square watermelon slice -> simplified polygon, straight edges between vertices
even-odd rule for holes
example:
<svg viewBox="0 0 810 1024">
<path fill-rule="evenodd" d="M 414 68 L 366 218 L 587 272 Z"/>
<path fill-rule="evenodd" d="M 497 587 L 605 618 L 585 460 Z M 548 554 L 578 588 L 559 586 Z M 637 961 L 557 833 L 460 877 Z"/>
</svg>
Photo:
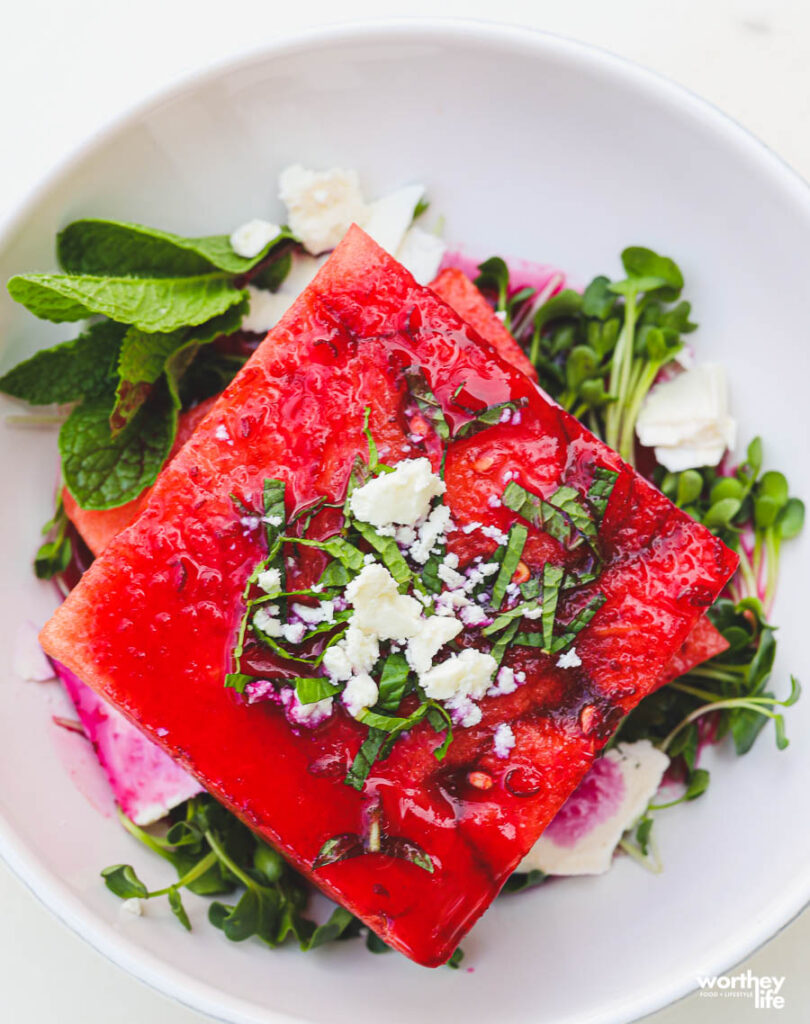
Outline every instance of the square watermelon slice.
<svg viewBox="0 0 810 1024">
<path fill-rule="evenodd" d="M 329 895 L 358 915 L 387 942 L 428 967 L 444 963 L 579 782 L 623 715 L 655 688 L 665 668 L 735 568 L 735 556 L 640 477 L 487 346 L 454 311 L 355 227 L 162 473 L 143 512 L 99 557 L 42 632 L 43 648 L 111 702 Z M 441 447 L 431 435 L 415 453 L 406 370 L 419 368 L 454 435 L 444 451 L 445 500 L 458 527 L 447 540 L 462 567 L 475 557 L 494 557 L 496 539 L 521 517 L 502 502 L 505 474 L 534 495 L 546 496 L 562 482 L 585 494 L 598 471 L 617 474 L 599 530 L 601 573 L 568 601 L 571 617 L 598 592 L 602 604 L 577 638 L 578 665 L 566 668 L 532 645 L 510 647 L 503 663 L 527 678 L 514 692 L 483 698 L 480 723 L 457 731 L 443 761 L 434 757 L 439 738 L 425 722 L 411 729 L 371 771 L 361 792 L 343 782 L 367 731 L 340 708 L 315 728 L 293 727 L 278 702 L 251 703 L 223 685 L 240 620 L 244 582 L 265 553 L 261 530 L 251 529 L 239 507 L 258 508 L 265 479 L 284 480 L 288 517 L 319 499 L 342 503 L 355 460 L 368 452 L 362 425 L 368 409 L 380 457 L 391 464 L 427 450 L 438 469 Z M 521 570 L 529 574 L 579 558 L 548 532 L 529 524 Z M 504 402 L 521 412 L 460 436 L 475 413 Z M 323 848 L 345 836 L 355 837 L 355 856 L 324 862 Z M 288 567 L 295 587 L 313 582 L 322 566 L 302 560 Z M 322 539 L 340 527 L 338 510 L 328 509 L 310 524 Z M 494 748 L 495 731 L 508 724 L 516 742 L 504 757 Z M 404 849 L 419 849 L 419 858 L 395 855 Z"/>
</svg>

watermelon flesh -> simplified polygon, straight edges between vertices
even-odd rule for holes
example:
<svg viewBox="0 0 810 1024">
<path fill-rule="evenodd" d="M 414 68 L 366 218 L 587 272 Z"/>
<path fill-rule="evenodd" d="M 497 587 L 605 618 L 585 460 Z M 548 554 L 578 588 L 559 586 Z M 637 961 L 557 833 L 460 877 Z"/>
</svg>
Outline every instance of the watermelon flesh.
<svg viewBox="0 0 810 1024">
<path fill-rule="evenodd" d="M 55 661 L 54 666 L 76 710 L 85 733 L 106 773 L 116 801 L 124 813 L 138 825 L 145 826 L 160 820 L 173 808 L 201 791 L 201 785 L 167 754 L 105 700 L 88 687 L 64 665 Z"/>
<path fill-rule="evenodd" d="M 453 310 L 354 227 L 160 477 L 144 511 L 98 558 L 42 632 L 43 647 L 117 707 L 326 893 L 360 917 L 387 942 L 428 967 L 444 963 L 581 779 L 623 715 L 654 689 L 667 664 L 736 567 L 735 555 L 626 466 L 574 419 L 544 399 L 530 381 L 490 351 Z M 604 570 L 596 583 L 608 600 L 577 639 L 580 668 L 564 669 L 529 647 L 509 650 L 505 664 L 526 673 L 526 682 L 511 694 L 483 699 L 481 724 L 457 731 L 444 762 L 435 760 L 436 733 L 420 724 L 374 767 L 361 794 L 341 781 L 366 732 L 340 709 L 315 729 L 295 729 L 273 701 L 252 706 L 224 686 L 246 577 L 263 554 L 261 534 L 244 528 L 231 496 L 257 508 L 264 478 L 285 479 L 289 514 L 320 497 L 341 501 L 355 457 L 367 453 L 361 424 L 367 406 L 382 459 L 391 464 L 413 455 L 401 369 L 419 364 L 453 428 L 469 417 L 458 409 L 521 400 L 521 416 L 449 445 L 445 463 L 446 499 L 459 526 L 476 521 L 505 531 L 517 516 L 488 499 L 501 497 L 505 471 L 534 493 L 548 494 L 562 479 L 584 491 L 597 464 L 619 473 L 600 531 Z M 377 851 L 316 869 L 314 862 L 326 840 L 349 833 L 365 837 L 372 816 L 386 836 L 406 839 L 428 853 L 433 871 Z M 533 527 L 522 557 L 531 570 L 579 557 Z M 462 567 L 476 555 L 491 556 L 496 542 L 459 529 L 448 540 Z M 517 743 L 506 758 L 495 756 L 492 735 L 501 723 L 510 723 Z M 328 536 L 337 525 L 329 509 L 313 519 L 311 536 Z M 319 576 L 321 565 L 302 565 L 296 587 Z"/>
</svg>

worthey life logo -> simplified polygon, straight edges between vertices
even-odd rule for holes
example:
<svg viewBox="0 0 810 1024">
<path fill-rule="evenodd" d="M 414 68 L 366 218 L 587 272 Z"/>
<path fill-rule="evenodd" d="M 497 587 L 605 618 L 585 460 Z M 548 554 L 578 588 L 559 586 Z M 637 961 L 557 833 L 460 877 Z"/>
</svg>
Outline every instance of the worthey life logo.
<svg viewBox="0 0 810 1024">
<path fill-rule="evenodd" d="M 750 969 L 735 975 L 705 976 L 698 974 L 699 996 L 709 998 L 753 998 L 755 1008 L 764 1009 L 782 1009 L 785 1005 L 785 997 L 781 993 L 786 977 L 754 975 Z"/>
</svg>

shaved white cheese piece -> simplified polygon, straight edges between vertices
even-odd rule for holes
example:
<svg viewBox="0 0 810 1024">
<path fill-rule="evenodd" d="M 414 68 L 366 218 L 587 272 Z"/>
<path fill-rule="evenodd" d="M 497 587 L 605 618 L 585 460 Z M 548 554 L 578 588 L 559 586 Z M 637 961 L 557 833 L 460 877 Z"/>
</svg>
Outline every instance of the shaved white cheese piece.
<svg viewBox="0 0 810 1024">
<path fill-rule="evenodd" d="M 288 209 L 288 222 L 292 231 L 301 241 L 307 251 L 316 255 L 335 248 L 352 223 L 363 223 L 368 217 L 368 208 L 361 193 L 357 171 L 338 168 L 319 171 L 307 169 L 300 165 L 293 165 L 282 171 L 279 180 L 279 196 Z"/>
<path fill-rule="evenodd" d="M 636 433 L 642 445 L 654 448 L 657 460 L 673 473 L 692 468 L 717 465 L 727 449 L 733 448 L 736 438 L 736 424 L 728 410 L 728 390 L 725 372 L 721 365 L 708 363 L 687 370 L 655 386 L 645 399 L 637 420 Z"/>
<path fill-rule="evenodd" d="M 646 739 L 632 743 L 621 743 L 598 760 L 520 864 L 517 871 L 539 870 L 551 875 L 592 875 L 604 873 L 610 868 L 614 852 L 624 832 L 637 821 L 658 789 L 670 759 Z"/>
<path fill-rule="evenodd" d="M 427 285 L 437 276 L 447 246 L 438 236 L 415 225 L 408 230 L 395 254 L 397 259 L 413 276 L 418 284 Z"/>
<path fill-rule="evenodd" d="M 369 236 L 390 254 L 395 256 L 405 237 L 413 218 L 415 209 L 425 192 L 424 185 L 412 185 L 400 189 L 372 202 L 368 207 L 366 215 L 360 224 Z"/>
<path fill-rule="evenodd" d="M 444 493 L 445 489 L 444 481 L 433 473 L 431 463 L 426 457 L 407 459 L 398 463 L 393 472 L 380 475 L 353 491 L 350 500 L 351 511 L 356 518 L 378 527 L 385 527 L 394 524 L 412 526 L 427 515 L 433 498 Z"/>
</svg>

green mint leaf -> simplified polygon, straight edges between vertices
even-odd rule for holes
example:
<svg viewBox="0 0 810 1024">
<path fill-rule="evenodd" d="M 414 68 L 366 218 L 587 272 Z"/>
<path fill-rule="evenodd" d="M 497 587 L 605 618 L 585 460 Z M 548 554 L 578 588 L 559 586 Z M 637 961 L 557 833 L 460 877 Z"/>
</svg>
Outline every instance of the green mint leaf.
<svg viewBox="0 0 810 1024">
<path fill-rule="evenodd" d="M 495 610 L 499 608 L 505 595 L 507 586 L 511 581 L 520 560 L 528 535 L 528 530 L 522 524 L 514 523 L 510 529 L 509 536 L 495 583 L 493 587 L 492 598 L 492 605 Z"/>
<path fill-rule="evenodd" d="M 165 367 L 167 380 L 177 405 L 184 407 L 224 390 L 244 363 L 244 358 L 214 351 L 207 351 L 204 347 L 217 338 L 230 335 L 238 331 L 243 317 L 248 308 L 248 301 L 244 299 L 217 316 L 185 332 L 183 343 L 167 356 Z M 194 370 L 193 374 L 186 376 L 190 369 Z"/>
<path fill-rule="evenodd" d="M 434 871 L 433 861 L 423 848 L 413 841 L 401 837 L 385 836 L 381 838 L 379 852 L 387 856 L 408 861 L 431 875 Z"/>
<path fill-rule="evenodd" d="M 377 469 L 379 462 L 377 446 L 369 425 L 371 410 L 370 406 L 366 406 L 364 410 L 364 417 L 362 430 L 367 440 L 368 450 L 368 461 L 367 463 L 369 470 L 373 472 Z"/>
<path fill-rule="evenodd" d="M 330 838 L 324 842 L 313 862 L 314 870 L 348 859 L 364 855 L 365 851 L 361 837 L 354 833 L 345 833 Z"/>
<path fill-rule="evenodd" d="M 335 695 L 343 689 L 342 684 L 336 684 L 323 677 L 297 677 L 289 681 L 294 685 L 298 699 L 301 704 L 311 704 Z"/>
<path fill-rule="evenodd" d="M 500 665 L 507 650 L 516 636 L 520 623 L 520 619 L 514 619 L 511 624 L 501 635 L 498 640 L 492 647 L 489 652 L 499 666 Z"/>
<path fill-rule="evenodd" d="M 82 508 L 99 510 L 120 506 L 134 499 L 154 482 L 172 447 L 177 425 L 177 413 L 166 391 L 153 395 L 150 401 L 141 408 L 125 429 L 115 436 L 111 433 L 109 421 L 113 403 L 110 398 L 97 398 L 86 400 L 74 409 L 59 431 L 59 446 L 65 482 L 70 492 Z"/>
<path fill-rule="evenodd" d="M 543 642 L 545 650 L 550 650 L 553 639 L 553 631 L 560 589 L 564 574 L 564 568 L 546 563 L 543 570 L 542 622 Z"/>
<path fill-rule="evenodd" d="M 410 670 L 405 656 L 400 653 L 393 653 L 388 656 L 384 662 L 379 682 L 379 695 L 376 708 L 384 712 L 395 712 L 399 707 L 402 700 L 409 689 L 409 680 Z"/>
<path fill-rule="evenodd" d="M 248 259 L 238 256 L 231 247 L 228 235 L 188 238 L 140 225 L 101 219 L 83 219 L 69 224 L 57 237 L 57 253 L 60 264 L 68 273 L 83 275 L 162 277 L 185 277 L 205 274 L 217 269 L 236 276 L 245 273 L 264 259 L 271 249 L 283 239 L 291 237 L 285 229 L 255 257 Z"/>
<path fill-rule="evenodd" d="M 471 437 L 487 427 L 500 423 L 505 412 L 514 412 L 526 405 L 524 400 L 517 401 L 507 401 L 495 404 L 476 412 L 464 409 L 472 414 L 474 418 L 460 426 L 454 434 L 454 438 L 459 440 Z"/>
<path fill-rule="evenodd" d="M 413 578 L 413 574 L 399 548 L 394 538 L 380 535 L 372 525 L 355 519 L 353 525 L 374 551 L 378 553 L 383 563 L 398 584 L 408 583 Z"/>
<path fill-rule="evenodd" d="M 252 682 L 256 677 L 251 676 L 243 673 L 236 672 L 234 673 L 226 673 L 223 685 L 227 688 L 231 688 L 235 689 L 237 693 L 242 694 L 248 684 Z"/>
<path fill-rule="evenodd" d="M 551 647 L 552 653 L 561 653 L 573 644 L 577 636 L 590 622 L 601 607 L 605 604 L 607 597 L 599 591 L 569 623 L 564 626 L 564 633 L 555 639 Z"/>
<path fill-rule="evenodd" d="M 279 479 L 265 479 L 263 487 L 263 514 L 268 552 L 268 560 L 275 558 L 281 546 L 287 523 L 285 499 L 286 485 L 284 481 Z"/>
<path fill-rule="evenodd" d="M 118 864 L 103 869 L 101 875 L 104 879 L 106 887 L 117 896 L 123 899 L 148 897 L 148 891 L 146 887 L 137 876 L 134 870 L 130 865 Z"/>
<path fill-rule="evenodd" d="M 441 440 L 445 442 L 450 439 L 450 429 L 441 406 L 439 402 L 428 383 L 423 370 L 419 367 L 412 367 L 404 371 L 409 391 L 423 416 L 431 426 Z"/>
<path fill-rule="evenodd" d="M 110 321 L 103 321 L 92 325 L 76 338 L 36 353 L 13 368 L 0 379 L 0 390 L 35 405 L 45 405 L 53 403 L 67 403 L 109 392 L 114 388 L 118 356 L 126 328 Z"/>
<path fill-rule="evenodd" d="M 369 931 L 366 940 L 366 949 L 370 952 L 376 955 L 391 952 L 393 949 L 378 936 L 373 931 Z"/>
<path fill-rule="evenodd" d="M 458 969 L 464 957 L 464 953 L 460 946 L 458 947 L 447 962 L 446 966 L 452 969 Z"/>
<path fill-rule="evenodd" d="M 292 268 L 293 262 L 293 252 L 289 249 L 281 255 L 273 259 L 253 276 L 250 282 L 254 287 L 272 292 L 277 292 L 288 276 Z"/>
<path fill-rule="evenodd" d="M 558 510 L 568 517 L 575 529 L 585 536 L 590 542 L 595 542 L 597 538 L 597 528 L 591 516 L 585 507 L 579 494 L 575 489 L 565 484 L 556 490 L 545 502 Z"/>
<path fill-rule="evenodd" d="M 113 434 L 120 432 L 130 421 L 148 398 L 154 384 L 162 374 L 167 360 L 183 343 L 186 332 L 182 329 L 168 333 L 148 333 L 131 326 L 126 332 L 120 350 L 118 365 L 119 380 L 117 385 L 115 403 L 109 420 Z"/>
<path fill-rule="evenodd" d="M 49 274 L 15 276 L 7 283 L 10 296 L 39 318 L 56 322 L 80 320 L 98 314 L 120 323 L 132 325 L 146 332 L 168 332 L 184 326 L 201 324 L 242 302 L 244 295 L 222 272 L 195 276 L 171 278 L 143 278 L 76 276 Z"/>
<path fill-rule="evenodd" d="M 618 478 L 618 472 L 599 466 L 595 465 L 593 479 L 586 496 L 588 501 L 596 514 L 600 523 L 606 511 L 613 489 Z"/>
<path fill-rule="evenodd" d="M 359 791 L 362 790 L 371 768 L 378 757 L 388 737 L 386 732 L 374 728 L 370 728 L 367 736 L 356 754 L 345 780 L 345 784 Z"/>
<path fill-rule="evenodd" d="M 319 549 L 339 560 L 351 573 L 357 573 L 364 567 L 364 555 L 358 548 L 339 537 L 334 537 L 324 541 L 317 541 L 289 536 L 285 536 L 284 540 L 294 543 Z"/>
</svg>

